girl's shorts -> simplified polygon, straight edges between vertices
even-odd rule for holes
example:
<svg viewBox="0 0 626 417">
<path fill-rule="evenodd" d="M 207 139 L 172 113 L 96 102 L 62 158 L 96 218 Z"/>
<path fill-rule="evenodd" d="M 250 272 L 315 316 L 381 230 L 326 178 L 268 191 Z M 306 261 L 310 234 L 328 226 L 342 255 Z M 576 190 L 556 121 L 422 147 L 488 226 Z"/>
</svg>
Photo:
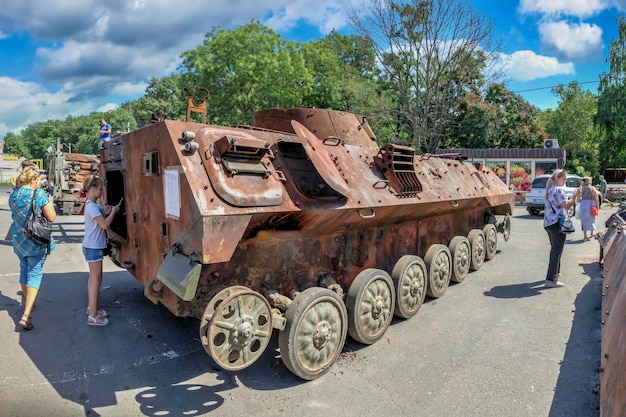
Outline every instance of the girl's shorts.
<svg viewBox="0 0 626 417">
<path fill-rule="evenodd" d="M 87 262 L 95 262 L 102 261 L 103 259 L 103 251 L 102 249 L 98 249 L 88 248 L 82 247 L 82 251 L 84 255 Z"/>
</svg>

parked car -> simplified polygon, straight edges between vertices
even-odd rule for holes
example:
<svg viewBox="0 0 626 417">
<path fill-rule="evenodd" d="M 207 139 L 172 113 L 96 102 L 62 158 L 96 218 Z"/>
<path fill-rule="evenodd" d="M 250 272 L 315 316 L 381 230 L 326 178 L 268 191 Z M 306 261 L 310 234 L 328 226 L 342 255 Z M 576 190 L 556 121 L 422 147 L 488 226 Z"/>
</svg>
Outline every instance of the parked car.
<svg viewBox="0 0 626 417">
<path fill-rule="evenodd" d="M 539 215 L 544 209 L 545 200 L 546 184 L 551 175 L 544 174 L 536 177 L 532 182 L 530 187 L 527 191 L 526 198 L 526 207 L 528 212 L 532 215 Z M 569 198 L 579 186 L 582 180 L 582 178 L 576 175 L 568 174 L 566 180 L 564 187 L 567 197 Z M 574 216 L 575 212 L 575 206 L 572 206 L 569 211 L 569 216 Z"/>
</svg>

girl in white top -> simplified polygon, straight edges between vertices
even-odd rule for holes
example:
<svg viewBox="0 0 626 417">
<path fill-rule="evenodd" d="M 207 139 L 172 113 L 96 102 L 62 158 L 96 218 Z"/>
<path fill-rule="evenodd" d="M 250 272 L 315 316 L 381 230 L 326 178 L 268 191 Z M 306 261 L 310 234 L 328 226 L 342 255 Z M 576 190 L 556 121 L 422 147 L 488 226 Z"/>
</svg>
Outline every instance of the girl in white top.
<svg viewBox="0 0 626 417">
<path fill-rule="evenodd" d="M 107 240 L 106 231 L 110 226 L 116 214 L 121 209 L 119 205 L 113 206 L 110 213 L 104 217 L 96 201 L 101 197 L 103 189 L 103 184 L 101 178 L 85 179 L 84 188 L 86 192 L 86 198 L 84 210 L 85 226 L 85 233 L 82 245 L 82 250 L 89 267 L 88 294 L 88 302 L 87 313 L 88 317 L 87 324 L 94 326 L 106 326 L 111 324 L 106 311 L 98 307 L 98 303 L 99 293 L 102 281 L 103 259 L 103 251 L 107 246 Z"/>
</svg>

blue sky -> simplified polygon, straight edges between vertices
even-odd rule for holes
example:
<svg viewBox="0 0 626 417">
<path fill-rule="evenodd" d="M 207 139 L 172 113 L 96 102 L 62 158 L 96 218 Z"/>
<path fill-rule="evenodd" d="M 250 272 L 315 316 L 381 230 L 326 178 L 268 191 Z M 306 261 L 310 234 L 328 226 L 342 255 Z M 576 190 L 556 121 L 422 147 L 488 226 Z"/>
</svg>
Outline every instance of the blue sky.
<svg viewBox="0 0 626 417">
<path fill-rule="evenodd" d="M 198 46 L 212 26 L 231 28 L 256 19 L 278 32 L 286 39 L 306 41 L 322 37 L 334 28 L 343 33 L 349 33 L 345 11 L 348 6 L 347 0 L 214 0 L 207 2 L 192 0 L 53 0 L 0 0 L 0 141 L 8 131 L 17 133 L 30 123 L 112 109 L 121 103 L 142 96 L 148 79 L 170 74 L 178 67 L 180 53 Z M 502 52 L 508 60 L 506 86 L 540 109 L 554 108 L 558 101 L 550 92 L 550 87 L 576 80 L 592 92 L 597 92 L 599 74 L 609 71 L 605 60 L 611 40 L 617 37 L 617 19 L 626 9 L 626 0 L 470 0 L 472 7 L 488 15 L 494 23 L 496 37 L 502 39 Z"/>
</svg>

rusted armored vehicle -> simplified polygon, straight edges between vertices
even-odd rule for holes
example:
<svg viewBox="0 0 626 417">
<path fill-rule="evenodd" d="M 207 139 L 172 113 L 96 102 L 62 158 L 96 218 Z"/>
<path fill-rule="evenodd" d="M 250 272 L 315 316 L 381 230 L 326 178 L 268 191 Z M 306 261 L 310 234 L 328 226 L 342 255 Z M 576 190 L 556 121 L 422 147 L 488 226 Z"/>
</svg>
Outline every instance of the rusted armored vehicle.
<svg viewBox="0 0 626 417">
<path fill-rule="evenodd" d="M 626 415 L 626 381 L 624 377 L 626 370 L 626 315 L 626 202 L 622 202 L 617 211 L 605 223 L 606 229 L 598 233 L 598 240 L 601 246 L 601 265 L 603 269 L 602 296 L 602 331 L 600 377 L 600 417 L 614 417 Z"/>
<path fill-rule="evenodd" d="M 82 214 L 83 212 L 85 198 L 80 196 L 80 191 L 82 188 L 84 179 L 89 175 L 99 175 L 100 161 L 98 156 L 78 153 L 63 153 L 60 149 L 60 143 L 55 152 L 51 152 L 48 156 L 48 168 L 47 172 L 48 188 L 54 199 L 57 210 L 67 215 L 72 214 Z"/>
<path fill-rule="evenodd" d="M 101 175 L 106 177 L 106 203 L 122 205 L 111 226 L 112 259 L 135 276 L 149 299 L 167 307 L 174 315 L 198 317 L 201 344 L 218 365 L 227 370 L 240 370 L 256 362 L 267 346 L 273 330 L 277 328 L 280 353 L 285 366 L 302 379 L 312 380 L 326 373 L 342 350 L 347 335 L 364 344 L 372 344 L 383 336 L 394 314 L 409 319 L 417 313 L 426 296 L 441 297 L 451 281 L 462 282 L 470 271 L 496 255 L 499 231 L 508 240 L 514 196 L 492 170 L 456 159 L 415 154 L 412 148 L 390 145 L 379 148 L 365 118 L 351 113 L 313 109 L 275 109 L 256 112 L 253 127 L 229 127 L 165 120 L 111 140 L 101 150 Z"/>
</svg>

